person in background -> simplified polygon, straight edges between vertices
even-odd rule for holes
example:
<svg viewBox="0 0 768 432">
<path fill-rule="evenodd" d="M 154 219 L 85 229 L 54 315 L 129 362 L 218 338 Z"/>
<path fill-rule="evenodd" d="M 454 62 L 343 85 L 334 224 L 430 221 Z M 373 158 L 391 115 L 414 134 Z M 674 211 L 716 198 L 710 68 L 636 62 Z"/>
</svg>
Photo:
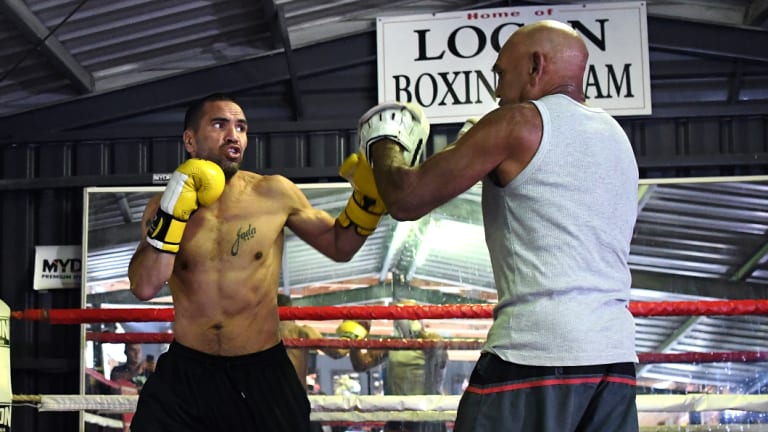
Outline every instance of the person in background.
<svg viewBox="0 0 768 432">
<path fill-rule="evenodd" d="M 282 340 L 295 338 L 308 339 L 320 339 L 324 337 L 318 330 L 311 326 L 307 325 L 301 325 L 292 320 L 281 320 L 279 329 Z M 308 363 L 309 365 L 310 352 L 310 348 L 286 348 L 288 355 L 304 388 L 309 392 L 310 390 L 307 385 Z M 344 349 L 325 347 L 319 350 L 326 355 L 334 359 L 339 359 L 345 357 L 348 353 L 349 349 Z M 292 301 L 290 296 L 279 292 L 277 299 L 277 303 L 279 307 L 286 306 L 292 306 Z M 320 432 L 323 430 L 320 422 L 311 422 L 309 432 Z"/>
<path fill-rule="evenodd" d="M 282 339 L 290 339 L 294 338 L 309 339 L 321 339 L 325 336 L 312 326 L 306 325 L 301 325 L 292 320 L 281 320 L 280 325 L 280 334 Z M 308 367 L 310 352 L 310 348 L 287 348 L 288 355 L 303 386 L 307 389 L 307 381 Z M 344 357 L 349 353 L 349 349 L 344 349 L 328 347 L 324 347 L 319 350 L 324 354 L 334 359 L 339 359 Z M 279 292 L 277 301 L 279 306 L 292 306 L 292 301 L 290 296 Z"/>
<path fill-rule="evenodd" d="M 150 364 L 142 358 L 143 354 L 141 344 L 135 343 L 126 343 L 124 350 L 126 357 L 126 362 L 119 365 L 113 368 L 110 374 L 110 380 L 123 384 L 129 384 L 135 386 L 139 392 L 152 372 L 152 369 Z"/>
<path fill-rule="evenodd" d="M 154 370 L 153 362 L 149 355 L 146 359 L 142 359 L 143 355 L 142 345 L 138 343 L 126 343 L 124 347 L 124 352 L 126 356 L 126 362 L 119 365 L 112 369 L 110 376 L 110 380 L 121 386 L 118 388 L 111 388 L 111 392 L 115 394 L 132 395 L 140 394 L 147 380 L 151 375 Z M 133 413 L 124 413 L 118 416 L 123 422 L 123 431 L 128 432 L 134 415 Z"/>
<path fill-rule="evenodd" d="M 388 350 L 351 348 L 349 354 L 354 370 L 358 372 L 365 371 L 384 363 L 384 395 L 443 395 L 443 385 L 448 358 L 446 349 L 441 347 L 419 350 L 406 350 L 394 349 Z M 426 330 L 421 320 L 398 319 L 394 321 L 394 332 L 396 338 L 439 340 L 442 338 L 437 334 Z M 384 427 L 384 432 L 444 432 L 446 428 L 445 422 L 387 421 Z M 408 300 L 400 300 L 398 304 L 415 304 L 415 302 Z"/>
</svg>

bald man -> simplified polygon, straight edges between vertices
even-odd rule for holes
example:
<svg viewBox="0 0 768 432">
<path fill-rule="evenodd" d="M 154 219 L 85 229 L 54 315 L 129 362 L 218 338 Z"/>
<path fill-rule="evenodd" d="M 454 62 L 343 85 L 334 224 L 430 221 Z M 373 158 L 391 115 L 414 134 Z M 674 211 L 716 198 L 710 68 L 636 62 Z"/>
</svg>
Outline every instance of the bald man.
<svg viewBox="0 0 768 432">
<path fill-rule="evenodd" d="M 522 26 L 505 42 L 493 67 L 498 76 L 497 95 L 499 106 L 474 124 L 466 124 L 457 140 L 416 167 L 405 161 L 414 148 L 405 135 L 379 134 L 380 128 L 360 128 L 373 131 L 361 137 L 361 152 L 367 155 L 373 168 L 377 187 L 391 215 L 398 220 L 415 220 L 482 180 L 482 206 L 486 237 L 499 299 L 487 340 L 458 407 L 455 432 L 564 432 L 638 431 L 635 382 L 634 320 L 628 309 L 631 279 L 627 258 L 637 213 L 638 170 L 629 140 L 620 125 L 603 110 L 588 106 L 583 90 L 583 79 L 588 57 L 587 47 L 578 33 L 564 23 L 548 20 Z M 418 109 L 402 104 L 399 115 L 425 121 Z M 398 110 L 390 104 L 371 111 L 385 115 Z M 370 110 L 360 123 L 371 122 Z"/>
</svg>

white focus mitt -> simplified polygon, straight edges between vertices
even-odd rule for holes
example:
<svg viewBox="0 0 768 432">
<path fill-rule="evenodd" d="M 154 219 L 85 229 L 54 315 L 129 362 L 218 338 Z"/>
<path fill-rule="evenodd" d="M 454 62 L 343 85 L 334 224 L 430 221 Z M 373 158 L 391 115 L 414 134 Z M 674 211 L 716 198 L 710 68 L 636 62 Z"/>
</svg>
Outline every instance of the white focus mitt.
<svg viewBox="0 0 768 432">
<path fill-rule="evenodd" d="M 387 138 L 396 142 L 402 147 L 404 159 L 409 166 L 417 166 L 429 135 L 430 125 L 420 106 L 414 103 L 386 102 L 375 106 L 362 115 L 358 124 L 358 134 L 360 141 L 360 149 L 368 161 L 373 165 L 369 148 L 379 139 Z"/>
<path fill-rule="evenodd" d="M 476 117 L 471 117 L 473 118 L 468 118 L 464 123 L 458 132 L 457 135 L 456 139 L 458 140 L 459 139 L 471 129 L 480 119 Z"/>
</svg>

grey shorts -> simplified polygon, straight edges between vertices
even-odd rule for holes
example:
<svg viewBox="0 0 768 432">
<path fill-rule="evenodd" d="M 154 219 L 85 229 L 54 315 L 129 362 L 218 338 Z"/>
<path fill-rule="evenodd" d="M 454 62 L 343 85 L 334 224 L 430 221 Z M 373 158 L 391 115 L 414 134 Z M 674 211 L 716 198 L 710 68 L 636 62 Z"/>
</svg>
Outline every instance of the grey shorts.
<svg viewBox="0 0 768 432">
<path fill-rule="evenodd" d="M 460 400 L 454 432 L 635 432 L 639 429 L 636 405 L 635 368 L 634 363 L 626 363 L 586 366 L 552 367 L 525 366 L 504 361 L 495 355 L 483 353 L 478 361 L 469 380 L 469 384 Z"/>
</svg>

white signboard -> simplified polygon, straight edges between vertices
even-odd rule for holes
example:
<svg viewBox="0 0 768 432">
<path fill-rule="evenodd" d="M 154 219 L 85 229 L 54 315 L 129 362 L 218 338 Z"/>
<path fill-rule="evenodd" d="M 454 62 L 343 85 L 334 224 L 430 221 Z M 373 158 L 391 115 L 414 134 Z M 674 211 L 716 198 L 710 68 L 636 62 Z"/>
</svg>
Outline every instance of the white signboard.
<svg viewBox="0 0 768 432">
<path fill-rule="evenodd" d="M 603 108 L 613 115 L 648 115 L 651 110 L 646 8 L 644 2 L 619 2 L 615 3 L 512 7 L 434 14 L 377 18 L 378 67 L 378 101 L 414 101 L 423 106 L 431 123 L 463 123 L 466 118 L 481 116 L 496 107 L 495 95 L 496 77 L 492 69 L 500 48 L 513 31 L 526 24 L 544 19 L 553 19 L 568 23 L 583 36 L 590 54 L 584 81 L 585 94 L 590 105 Z"/>
<path fill-rule="evenodd" d="M 34 278 L 33 285 L 33 290 L 43 290 L 61 288 L 79 288 L 81 284 L 82 256 L 81 246 L 77 245 L 69 245 L 65 246 L 36 246 Z"/>
</svg>

